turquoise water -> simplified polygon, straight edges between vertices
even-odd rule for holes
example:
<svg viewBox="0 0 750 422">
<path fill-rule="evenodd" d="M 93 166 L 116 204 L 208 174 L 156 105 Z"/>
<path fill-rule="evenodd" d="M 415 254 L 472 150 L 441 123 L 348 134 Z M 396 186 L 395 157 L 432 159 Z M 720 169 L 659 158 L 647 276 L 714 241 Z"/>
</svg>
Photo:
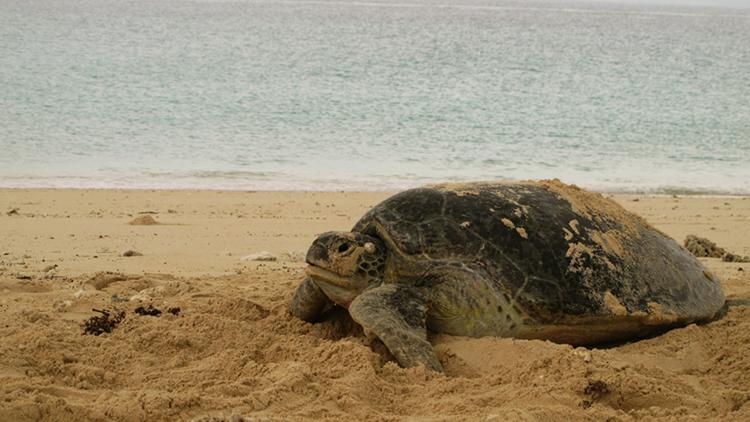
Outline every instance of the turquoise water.
<svg viewBox="0 0 750 422">
<path fill-rule="evenodd" d="M 3 0 L 0 11 L 0 186 L 131 187 L 180 187 L 250 189 L 394 189 L 435 181 L 507 178 L 559 178 L 591 188 L 612 191 L 681 191 L 750 193 L 750 9 L 601 3 L 460 0 L 372 1 L 215 1 Z"/>
</svg>

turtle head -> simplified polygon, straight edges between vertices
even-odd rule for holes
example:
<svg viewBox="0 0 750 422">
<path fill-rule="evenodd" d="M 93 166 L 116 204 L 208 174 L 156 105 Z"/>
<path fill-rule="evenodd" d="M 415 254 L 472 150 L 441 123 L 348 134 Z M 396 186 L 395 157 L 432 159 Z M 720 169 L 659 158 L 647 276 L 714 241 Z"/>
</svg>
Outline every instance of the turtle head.
<svg viewBox="0 0 750 422">
<path fill-rule="evenodd" d="M 319 236 L 313 243 L 307 252 L 306 259 L 308 266 L 306 272 L 331 300 L 338 304 L 346 307 L 363 291 L 372 286 L 380 285 L 384 279 L 385 269 L 386 249 L 384 243 L 378 238 L 356 232 L 327 232 Z"/>
</svg>

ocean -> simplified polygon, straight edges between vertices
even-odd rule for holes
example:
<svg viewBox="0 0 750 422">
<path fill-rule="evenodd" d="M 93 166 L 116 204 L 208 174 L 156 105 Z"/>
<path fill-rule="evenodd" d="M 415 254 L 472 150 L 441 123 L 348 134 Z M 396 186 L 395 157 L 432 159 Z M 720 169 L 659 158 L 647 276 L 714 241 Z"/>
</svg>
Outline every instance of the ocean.
<svg viewBox="0 0 750 422">
<path fill-rule="evenodd" d="M 722 7 L 601 2 L 456 0 L 350 1 L 3 0 L 0 4 L 0 187 L 175 188 L 269 190 L 393 190 L 439 181 L 555 178 L 599 191 L 625 192 L 750 194 L 750 10 L 735 0 Z"/>
</svg>

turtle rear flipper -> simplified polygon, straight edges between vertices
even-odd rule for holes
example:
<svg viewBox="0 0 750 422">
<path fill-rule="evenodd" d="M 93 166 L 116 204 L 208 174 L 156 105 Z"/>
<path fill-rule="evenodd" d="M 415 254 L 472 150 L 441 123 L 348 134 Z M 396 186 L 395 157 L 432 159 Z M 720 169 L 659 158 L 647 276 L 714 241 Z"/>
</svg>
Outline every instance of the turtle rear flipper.
<svg viewBox="0 0 750 422">
<path fill-rule="evenodd" d="M 317 322 L 325 311 L 333 305 L 332 301 L 326 296 L 310 277 L 306 277 L 296 290 L 289 308 L 291 314 L 307 322 Z"/>
<path fill-rule="evenodd" d="M 393 284 L 385 284 L 361 294 L 352 302 L 349 308 L 350 316 L 367 331 L 377 336 L 386 346 L 402 367 L 414 367 L 422 365 L 431 370 L 438 372 L 443 372 L 442 366 L 426 336 L 426 314 L 427 308 L 425 299 L 422 294 L 410 287 Z"/>
</svg>

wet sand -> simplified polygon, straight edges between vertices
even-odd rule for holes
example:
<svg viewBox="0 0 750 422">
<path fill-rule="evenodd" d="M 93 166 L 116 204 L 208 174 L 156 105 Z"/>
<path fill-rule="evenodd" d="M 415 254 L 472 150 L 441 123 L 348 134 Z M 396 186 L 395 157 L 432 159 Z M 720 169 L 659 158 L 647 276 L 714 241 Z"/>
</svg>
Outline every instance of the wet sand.
<svg viewBox="0 0 750 422">
<path fill-rule="evenodd" d="M 750 307 L 733 307 L 721 321 L 677 329 L 655 338 L 604 349 L 583 349 L 541 341 L 435 336 L 432 340 L 446 369 L 445 375 L 398 367 L 377 343 L 370 342 L 344 312 L 335 313 L 323 323 L 311 325 L 291 317 L 286 311 L 292 292 L 303 276 L 305 249 L 319 232 L 349 229 L 368 208 L 386 197 L 388 193 L 329 193 L 95 190 L 0 190 L 0 420 L 207 420 L 242 416 L 254 420 L 570 420 L 697 419 L 750 420 Z M 750 255 L 750 199 L 739 197 L 688 197 L 620 195 L 613 198 L 680 242 L 689 234 L 706 237 L 735 254 Z M 705 265 L 721 278 L 729 298 L 750 298 L 750 264 L 730 263 L 706 257 Z M 96 314 L 92 309 L 123 310 L 126 318 L 108 335 L 83 335 L 83 321 Z M 158 316 L 136 315 L 135 308 L 151 305 L 165 312 Z M 266 251 L 275 261 L 256 261 L 247 257 Z M 180 308 L 176 316 L 166 310 Z"/>
</svg>

